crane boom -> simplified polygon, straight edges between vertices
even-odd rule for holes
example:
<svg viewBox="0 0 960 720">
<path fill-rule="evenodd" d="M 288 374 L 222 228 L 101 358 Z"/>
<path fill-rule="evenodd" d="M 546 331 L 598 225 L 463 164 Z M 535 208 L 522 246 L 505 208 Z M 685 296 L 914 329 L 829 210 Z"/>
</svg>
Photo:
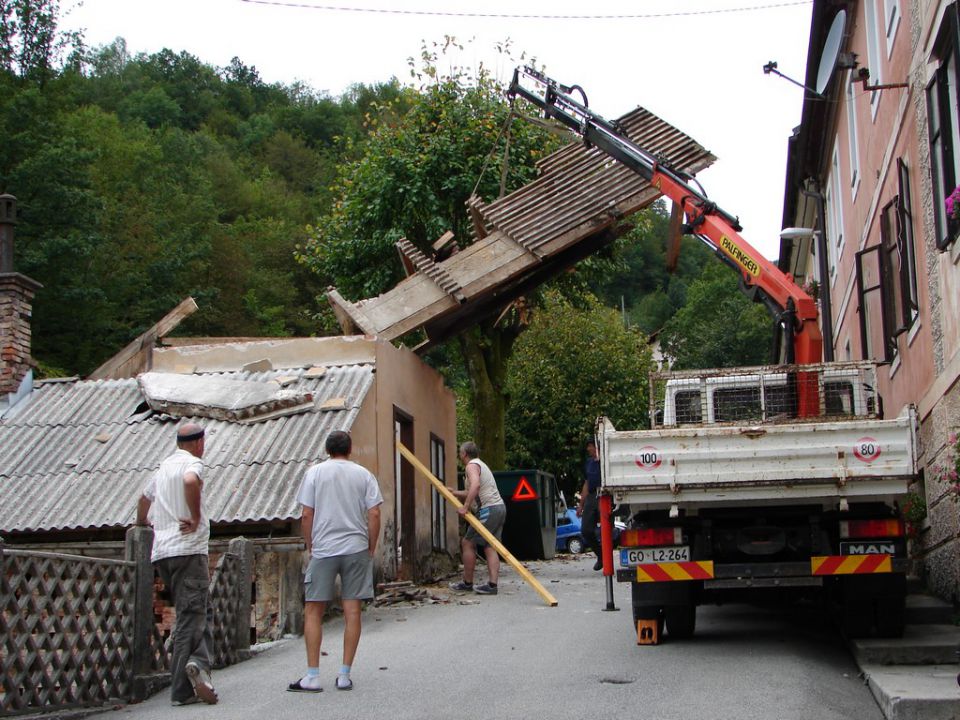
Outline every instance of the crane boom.
<svg viewBox="0 0 960 720">
<path fill-rule="evenodd" d="M 510 97 L 520 96 L 541 109 L 546 117 L 555 119 L 582 137 L 584 142 L 600 150 L 648 180 L 653 187 L 680 207 L 687 220 L 682 231 L 696 237 L 712 248 L 729 265 L 738 272 L 746 290 L 759 298 L 785 327 L 792 340 L 788 345 L 788 363 L 807 364 L 821 362 L 822 342 L 816 302 L 794 282 L 793 278 L 782 271 L 749 244 L 739 233 L 740 227 L 737 218 L 722 210 L 691 182 L 691 176 L 673 170 L 669 164 L 633 143 L 619 127 L 590 110 L 582 89 L 577 86 L 564 86 L 530 67 L 516 68 L 508 93 Z M 815 408 L 805 408 L 801 398 L 801 415 L 815 414 Z M 583 95 L 583 103 L 570 95 L 575 89 Z M 524 81 L 529 81 L 533 88 L 526 87 Z"/>
</svg>

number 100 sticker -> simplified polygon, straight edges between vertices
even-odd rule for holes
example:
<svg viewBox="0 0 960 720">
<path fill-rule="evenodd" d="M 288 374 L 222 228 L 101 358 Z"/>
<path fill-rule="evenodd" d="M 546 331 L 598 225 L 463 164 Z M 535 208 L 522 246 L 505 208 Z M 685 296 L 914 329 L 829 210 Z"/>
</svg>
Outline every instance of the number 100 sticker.
<svg viewBox="0 0 960 720">
<path fill-rule="evenodd" d="M 659 450 L 652 446 L 643 446 L 637 453 L 635 457 L 635 463 L 640 469 L 650 471 L 657 469 L 662 464 L 662 456 Z"/>
<path fill-rule="evenodd" d="M 881 454 L 881 447 L 877 440 L 871 437 L 863 437 L 855 442 L 853 451 L 856 458 L 862 462 L 870 463 L 877 459 Z"/>
</svg>

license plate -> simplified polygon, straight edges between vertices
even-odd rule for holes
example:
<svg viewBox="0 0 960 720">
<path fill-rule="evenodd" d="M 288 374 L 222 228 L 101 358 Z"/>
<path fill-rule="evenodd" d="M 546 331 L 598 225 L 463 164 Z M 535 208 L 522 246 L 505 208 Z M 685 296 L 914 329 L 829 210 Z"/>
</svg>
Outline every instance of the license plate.
<svg viewBox="0 0 960 720">
<path fill-rule="evenodd" d="M 644 564 L 668 562 L 685 562 L 690 561 L 690 548 L 686 546 L 669 547 L 620 548 L 620 567 L 631 567 Z"/>
</svg>

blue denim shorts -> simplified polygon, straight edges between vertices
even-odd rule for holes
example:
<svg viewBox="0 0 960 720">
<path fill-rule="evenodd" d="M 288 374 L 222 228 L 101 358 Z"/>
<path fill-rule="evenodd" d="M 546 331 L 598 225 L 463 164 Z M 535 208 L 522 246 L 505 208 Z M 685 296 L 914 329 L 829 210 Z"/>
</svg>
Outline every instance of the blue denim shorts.
<svg viewBox="0 0 960 720">
<path fill-rule="evenodd" d="M 476 515 L 486 529 L 500 541 L 506 517 L 506 507 L 502 504 L 493 505 L 482 507 Z M 465 534 L 465 539 L 479 545 L 487 545 L 486 541 L 471 524 L 468 528 Z"/>
</svg>

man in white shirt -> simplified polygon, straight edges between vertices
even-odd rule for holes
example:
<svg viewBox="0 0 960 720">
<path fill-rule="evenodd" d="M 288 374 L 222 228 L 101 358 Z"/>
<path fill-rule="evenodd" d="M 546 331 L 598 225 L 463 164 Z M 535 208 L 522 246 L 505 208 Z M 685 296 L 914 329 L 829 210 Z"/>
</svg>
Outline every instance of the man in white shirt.
<svg viewBox="0 0 960 720">
<path fill-rule="evenodd" d="M 287 687 L 292 692 L 322 692 L 319 669 L 323 617 L 327 603 L 334 599 L 336 576 L 341 579 L 341 600 L 345 622 L 342 663 L 336 681 L 337 690 L 349 690 L 353 688 L 350 672 L 361 634 L 361 601 L 373 598 L 373 560 L 380 532 L 380 506 L 383 500 L 377 480 L 368 470 L 349 460 L 353 445 L 349 433 L 334 430 L 326 439 L 325 447 L 329 459 L 308 469 L 298 493 L 298 500 L 302 506 L 301 530 L 309 558 L 309 564 L 304 577 L 305 601 L 304 635 L 307 658 L 307 674 Z"/>
<path fill-rule="evenodd" d="M 144 489 L 137 506 L 137 525 L 153 525 L 154 535 L 151 559 L 172 599 L 176 612 L 171 663 L 171 699 L 174 706 L 193 704 L 200 701 L 213 705 L 219 699 L 210 679 L 211 653 L 212 649 L 211 610 L 208 596 L 209 574 L 208 551 L 210 524 L 202 508 L 204 428 L 188 422 L 177 429 L 177 450 L 163 461 Z"/>
</svg>

